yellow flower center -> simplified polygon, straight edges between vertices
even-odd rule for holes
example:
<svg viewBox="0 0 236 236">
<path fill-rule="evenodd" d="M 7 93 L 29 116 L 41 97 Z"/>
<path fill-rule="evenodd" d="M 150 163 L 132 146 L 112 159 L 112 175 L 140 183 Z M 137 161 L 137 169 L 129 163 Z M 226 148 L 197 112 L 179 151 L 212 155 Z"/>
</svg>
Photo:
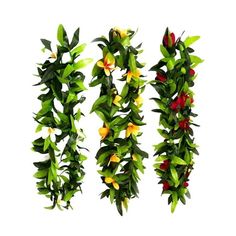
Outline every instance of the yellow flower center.
<svg viewBox="0 0 236 236">
<path fill-rule="evenodd" d="M 108 54 L 106 55 L 103 61 L 101 61 L 101 60 L 97 62 L 97 66 L 104 69 L 105 74 L 108 76 L 110 76 L 111 69 L 112 70 L 114 70 L 115 60 L 114 56 L 110 53 L 106 53 Z"/>
<path fill-rule="evenodd" d="M 50 127 L 48 129 L 48 134 L 50 135 L 54 133 L 55 131 L 55 129 Z"/>
<path fill-rule="evenodd" d="M 50 56 L 51 58 L 56 59 L 57 58 L 57 54 L 53 52 L 52 52 Z"/>
</svg>

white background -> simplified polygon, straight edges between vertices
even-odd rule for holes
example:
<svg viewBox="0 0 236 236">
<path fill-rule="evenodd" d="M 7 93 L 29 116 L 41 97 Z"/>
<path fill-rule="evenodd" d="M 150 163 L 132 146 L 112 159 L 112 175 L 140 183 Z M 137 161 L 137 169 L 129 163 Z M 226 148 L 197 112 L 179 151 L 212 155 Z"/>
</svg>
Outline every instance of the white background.
<svg viewBox="0 0 236 236">
<path fill-rule="evenodd" d="M 122 1 L 69 1 L 44 1 L 9 0 L 0 2 L 0 104 L 0 143 L 1 147 L 0 190 L 0 235 L 109 235 L 188 235 L 236 235 L 234 223 L 236 207 L 235 203 L 236 183 L 235 169 L 236 163 L 235 148 L 236 144 L 235 111 L 235 58 L 236 18 L 234 0 L 214 1 L 180 1 Z M 31 163 L 42 158 L 30 150 L 34 135 L 35 123 L 32 118 L 34 112 L 38 110 L 39 104 L 36 98 L 39 93 L 38 89 L 32 86 L 38 79 L 31 74 L 36 73 L 36 64 L 47 56 L 42 54 L 40 38 L 47 38 L 56 43 L 56 30 L 59 23 L 63 23 L 70 36 L 79 25 L 81 29 L 81 42 L 89 42 L 96 37 L 107 34 L 110 28 L 116 26 L 127 28 L 140 29 L 135 38 L 135 44 L 143 42 L 144 53 L 141 58 L 148 63 L 144 72 L 150 81 L 155 75 L 146 71 L 160 59 L 159 47 L 166 25 L 179 36 L 184 29 L 187 35 L 201 35 L 201 40 L 195 44 L 196 53 L 206 61 L 197 68 L 198 76 L 194 90 L 196 92 L 194 109 L 200 116 L 194 120 L 202 126 L 195 130 L 196 141 L 200 146 L 200 156 L 195 159 L 196 163 L 189 187 L 192 197 L 185 206 L 179 204 L 172 215 L 165 196 L 161 197 L 161 187 L 152 167 L 154 161 L 152 145 L 161 141 L 156 129 L 159 119 L 158 115 L 150 112 L 156 105 L 147 99 L 156 94 L 150 86 L 146 89 L 144 112 L 148 125 L 143 129 L 142 147 L 150 153 L 150 158 L 145 160 L 146 170 L 139 185 L 140 197 L 131 201 L 129 205 L 129 211 L 122 217 L 118 215 L 114 205 L 110 205 L 109 199 L 99 200 L 99 194 L 104 189 L 97 171 L 94 156 L 99 147 L 99 136 L 97 131 L 101 124 L 99 118 L 94 115 L 88 115 L 91 105 L 98 95 L 99 88 L 92 88 L 86 93 L 87 99 L 84 111 L 88 116 L 82 123 L 88 137 L 86 143 L 90 150 L 85 167 L 86 175 L 83 186 L 83 195 L 78 193 L 73 201 L 74 210 L 64 211 L 55 210 L 49 211 L 44 209 L 49 203 L 43 196 L 37 195 L 33 175 L 35 169 Z M 84 54 L 97 60 L 101 56 L 96 44 L 90 44 Z M 87 76 L 87 84 L 91 78 L 90 73 L 92 64 L 84 72 Z"/>
</svg>

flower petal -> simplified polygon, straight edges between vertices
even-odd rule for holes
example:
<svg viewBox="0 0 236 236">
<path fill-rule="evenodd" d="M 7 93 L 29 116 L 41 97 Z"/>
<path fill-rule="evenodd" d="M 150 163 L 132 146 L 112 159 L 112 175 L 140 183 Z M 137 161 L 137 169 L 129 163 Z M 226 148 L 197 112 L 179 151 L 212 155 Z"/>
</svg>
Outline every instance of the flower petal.
<svg viewBox="0 0 236 236">
<path fill-rule="evenodd" d="M 109 177 L 105 177 L 105 183 L 109 184 L 114 182 L 113 178 Z"/>
<path fill-rule="evenodd" d="M 50 137 L 51 141 L 55 143 L 56 139 L 56 137 L 54 133 L 50 135 Z"/>
<path fill-rule="evenodd" d="M 106 68 L 105 67 L 104 71 L 106 75 L 106 76 L 110 76 L 110 70 Z"/>
<path fill-rule="evenodd" d="M 115 182 L 112 183 L 112 184 L 115 189 L 118 190 L 119 190 L 119 184 Z"/>
<path fill-rule="evenodd" d="M 104 68 L 104 63 L 102 61 L 98 61 L 97 64 L 98 67 Z"/>
</svg>

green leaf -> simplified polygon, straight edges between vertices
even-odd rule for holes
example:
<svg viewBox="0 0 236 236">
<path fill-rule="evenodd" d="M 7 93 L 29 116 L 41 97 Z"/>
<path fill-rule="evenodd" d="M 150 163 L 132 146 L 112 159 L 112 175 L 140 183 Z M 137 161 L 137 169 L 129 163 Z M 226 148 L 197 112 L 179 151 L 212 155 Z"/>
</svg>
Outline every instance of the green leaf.
<svg viewBox="0 0 236 236">
<path fill-rule="evenodd" d="M 87 89 L 84 84 L 82 80 L 76 80 L 76 83 L 77 85 L 82 91 L 87 90 Z"/>
<path fill-rule="evenodd" d="M 175 184 L 175 188 L 176 187 L 179 185 L 179 181 L 178 174 L 174 166 L 172 164 L 170 168 L 172 178 Z"/>
<path fill-rule="evenodd" d="M 125 98 L 127 95 L 129 91 L 129 86 L 126 82 L 123 88 L 121 93 L 121 97 Z"/>
<path fill-rule="evenodd" d="M 51 142 L 50 144 L 51 146 L 54 150 L 59 152 L 60 151 L 54 142 Z"/>
<path fill-rule="evenodd" d="M 46 176 L 48 173 L 48 169 L 44 169 L 37 171 L 34 175 L 35 178 L 41 179 L 45 177 L 46 177 Z"/>
<path fill-rule="evenodd" d="M 129 65 L 131 72 L 135 73 L 137 69 L 136 65 L 136 61 L 135 56 L 133 53 L 130 53 L 129 56 Z"/>
<path fill-rule="evenodd" d="M 63 199 L 63 200 L 67 202 L 68 201 L 72 198 L 75 192 L 76 191 L 72 190 L 68 192 L 67 192 Z"/>
<path fill-rule="evenodd" d="M 172 214 L 174 212 L 178 202 L 178 197 L 177 192 L 172 192 L 172 199 L 171 210 Z"/>
<path fill-rule="evenodd" d="M 36 133 L 41 131 L 43 127 L 43 125 L 41 124 L 39 124 L 36 129 L 35 131 Z"/>
<path fill-rule="evenodd" d="M 97 66 L 97 64 L 95 64 L 92 70 L 92 76 L 95 77 L 100 73 L 103 69 Z M 93 80 L 90 84 L 91 87 L 96 86 L 98 83 L 95 84 L 95 82 Z M 95 81 L 101 81 L 101 78 L 100 78 Z"/>
<path fill-rule="evenodd" d="M 72 115 L 70 115 L 71 127 L 71 131 L 75 133 L 77 133 L 77 130 L 74 123 L 74 119 Z"/>
<path fill-rule="evenodd" d="M 81 117 L 81 110 L 79 108 L 75 116 L 75 118 L 78 122 L 79 121 Z"/>
<path fill-rule="evenodd" d="M 71 51 L 71 55 L 76 56 L 80 55 L 84 50 L 86 46 L 85 42 L 84 44 L 82 44 L 78 46 Z"/>
<path fill-rule="evenodd" d="M 51 100 L 47 100 L 42 103 L 42 107 L 40 111 L 37 113 L 36 118 L 37 119 L 39 119 L 40 118 L 52 109 L 52 100 L 50 99 Z"/>
<path fill-rule="evenodd" d="M 160 50 L 164 57 L 169 58 L 170 56 L 170 55 L 166 48 L 161 44 L 160 46 Z"/>
<path fill-rule="evenodd" d="M 170 90 L 170 94 L 172 95 L 176 90 L 176 84 L 173 80 L 169 80 L 169 83 L 168 83 Z"/>
<path fill-rule="evenodd" d="M 144 173 L 144 167 L 143 166 L 141 157 L 139 155 L 135 154 L 137 158 L 137 160 L 133 162 L 134 164 L 143 175 Z"/>
<path fill-rule="evenodd" d="M 84 161 L 88 159 L 87 158 L 85 155 L 81 154 L 80 153 L 79 159 L 80 161 Z"/>
<path fill-rule="evenodd" d="M 67 97 L 66 103 L 70 103 L 72 101 L 76 98 L 77 98 L 77 95 L 75 93 L 71 92 L 69 92 L 69 95 Z"/>
<path fill-rule="evenodd" d="M 184 42 L 186 49 L 188 47 L 195 42 L 200 39 L 200 36 L 190 36 L 192 37 L 187 37 Z"/>
<path fill-rule="evenodd" d="M 43 151 L 46 151 L 48 148 L 51 142 L 50 137 L 49 135 L 44 141 L 44 144 Z"/>
<path fill-rule="evenodd" d="M 205 60 L 203 60 L 199 57 L 194 55 L 190 55 L 190 58 L 191 62 L 195 65 L 191 67 L 196 67 L 196 66 L 204 61 Z"/>
<path fill-rule="evenodd" d="M 169 137 L 169 135 L 167 131 L 166 130 L 158 129 L 159 134 L 166 139 L 170 138 Z"/>
<path fill-rule="evenodd" d="M 45 39 L 41 39 L 41 41 L 45 47 L 47 49 L 51 51 L 52 51 L 51 46 L 51 42 Z"/>
<path fill-rule="evenodd" d="M 74 70 L 78 70 L 85 67 L 93 61 L 93 59 L 89 58 L 84 58 L 86 59 L 82 59 L 78 61 L 78 62 L 73 65 L 74 69 Z"/>
<path fill-rule="evenodd" d="M 191 158 L 189 152 L 187 148 L 185 148 L 185 152 L 184 159 L 187 164 L 190 164 L 191 160 Z"/>
<path fill-rule="evenodd" d="M 102 164 L 106 158 L 110 156 L 110 155 L 114 153 L 114 150 L 109 150 L 105 152 L 103 152 L 103 153 L 99 155 L 97 162 L 97 164 Z"/>
<path fill-rule="evenodd" d="M 62 24 L 60 24 L 58 28 L 57 34 L 57 38 L 61 45 L 62 46 L 68 46 L 68 40 L 66 32 Z"/>
<path fill-rule="evenodd" d="M 102 95 L 104 96 L 99 97 L 94 103 L 90 112 L 91 113 L 96 110 L 99 106 L 107 101 L 108 97 L 107 95 Z"/>
<path fill-rule="evenodd" d="M 115 189 L 114 188 L 110 188 L 110 192 L 109 192 L 111 205 L 113 203 L 115 195 Z"/>
<path fill-rule="evenodd" d="M 183 165 L 187 165 L 187 163 L 182 159 L 176 156 L 174 156 L 171 161 L 172 164 Z"/>
<path fill-rule="evenodd" d="M 173 58 L 170 58 L 167 63 L 167 66 L 168 70 L 173 70 L 174 68 L 175 62 Z"/>
<path fill-rule="evenodd" d="M 48 172 L 48 176 L 47 183 L 49 186 L 50 184 L 54 178 L 53 175 L 51 168 L 50 168 Z"/>
<path fill-rule="evenodd" d="M 68 177 L 64 176 L 65 175 L 60 175 L 60 179 L 61 177 L 62 179 L 65 183 L 68 183 L 69 181 Z"/>
<path fill-rule="evenodd" d="M 70 46 L 70 49 L 73 49 L 78 43 L 79 42 L 79 38 L 80 28 L 79 29 L 78 27 L 74 33 Z"/>
<path fill-rule="evenodd" d="M 95 111 L 95 112 L 98 116 L 98 118 L 99 116 L 101 120 L 105 122 L 107 122 L 105 115 L 103 114 L 104 113 L 98 110 Z"/>
<path fill-rule="evenodd" d="M 64 79 L 68 77 L 74 70 L 74 67 L 72 65 L 68 64 L 64 70 L 62 75 L 62 79 Z"/>
</svg>

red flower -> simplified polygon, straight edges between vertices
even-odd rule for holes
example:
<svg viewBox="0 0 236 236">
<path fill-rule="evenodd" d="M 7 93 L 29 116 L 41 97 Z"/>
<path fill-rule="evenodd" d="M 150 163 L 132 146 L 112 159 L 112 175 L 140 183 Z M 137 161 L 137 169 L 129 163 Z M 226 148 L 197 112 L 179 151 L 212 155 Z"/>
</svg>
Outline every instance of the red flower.
<svg viewBox="0 0 236 236">
<path fill-rule="evenodd" d="M 167 79 L 166 75 L 162 73 L 158 72 L 157 73 L 155 80 L 158 80 L 162 82 L 165 82 Z"/>
<path fill-rule="evenodd" d="M 189 73 L 190 76 L 194 76 L 195 75 L 195 71 L 194 70 L 190 68 Z"/>
<path fill-rule="evenodd" d="M 183 184 L 183 187 L 187 188 L 189 186 L 188 182 L 185 181 Z"/>
<path fill-rule="evenodd" d="M 163 45 L 166 47 L 173 47 L 175 43 L 175 34 L 173 33 L 169 33 L 169 32 L 168 30 L 167 34 L 164 35 L 163 40 Z"/>
<path fill-rule="evenodd" d="M 189 118 L 185 118 L 184 120 L 179 121 L 179 125 L 180 129 L 184 130 L 188 130 L 190 128 L 189 125 Z"/>
<path fill-rule="evenodd" d="M 170 186 L 168 182 L 169 181 L 164 181 L 163 184 L 163 190 L 165 191 L 169 189 L 170 187 Z"/>
<path fill-rule="evenodd" d="M 191 99 L 188 94 L 183 93 L 178 97 L 170 104 L 170 108 L 173 110 L 177 112 L 178 110 L 186 108 L 185 107 L 187 99 L 190 99 L 190 103 L 194 103 L 192 102 L 194 101 L 192 97 Z"/>
<path fill-rule="evenodd" d="M 164 160 L 162 164 L 160 165 L 160 169 L 164 170 L 164 171 L 168 169 L 170 164 L 169 160 Z"/>
</svg>

